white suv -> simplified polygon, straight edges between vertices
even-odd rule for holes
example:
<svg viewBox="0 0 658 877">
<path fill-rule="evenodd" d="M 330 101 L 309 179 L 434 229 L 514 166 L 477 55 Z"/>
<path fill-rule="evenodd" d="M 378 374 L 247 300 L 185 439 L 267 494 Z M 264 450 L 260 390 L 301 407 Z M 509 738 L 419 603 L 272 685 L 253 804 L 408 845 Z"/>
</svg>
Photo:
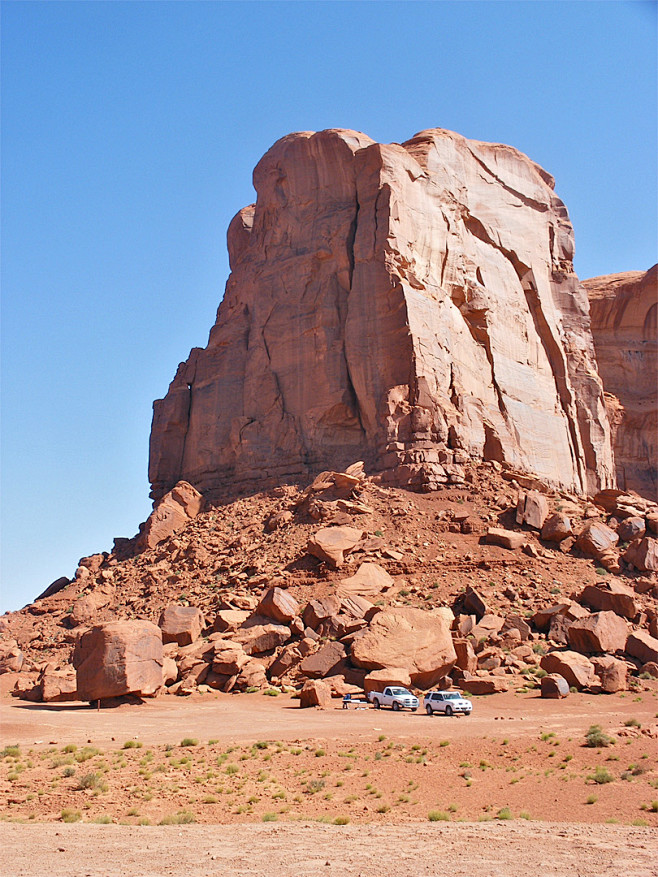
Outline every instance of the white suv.
<svg viewBox="0 0 658 877">
<path fill-rule="evenodd" d="M 424 706 L 427 714 L 430 716 L 436 713 L 443 713 L 448 716 L 460 712 L 469 717 L 472 711 L 472 704 L 470 700 L 464 698 L 460 691 L 429 691 L 424 698 Z"/>
</svg>

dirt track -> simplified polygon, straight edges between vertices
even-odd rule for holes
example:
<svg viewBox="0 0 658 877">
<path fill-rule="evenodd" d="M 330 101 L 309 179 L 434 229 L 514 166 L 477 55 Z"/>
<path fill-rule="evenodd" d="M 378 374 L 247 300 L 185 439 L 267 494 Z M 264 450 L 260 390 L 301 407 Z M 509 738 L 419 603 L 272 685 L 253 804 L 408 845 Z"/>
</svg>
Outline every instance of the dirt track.
<svg viewBox="0 0 658 877">
<path fill-rule="evenodd" d="M 462 877 L 526 877 L 534 872 L 545 877 L 620 877 L 655 877 L 658 873 L 658 832 L 649 828 L 604 827 L 543 824 L 468 823 L 447 825 L 327 826 L 314 824 L 154 827 L 72 825 L 3 825 L 0 829 L 4 860 L 3 877 L 86 877 L 101 874 L 105 877 L 157 877 L 184 873 L 188 877 L 317 877 L 382 877 L 425 877 L 447 873 Z"/>
</svg>

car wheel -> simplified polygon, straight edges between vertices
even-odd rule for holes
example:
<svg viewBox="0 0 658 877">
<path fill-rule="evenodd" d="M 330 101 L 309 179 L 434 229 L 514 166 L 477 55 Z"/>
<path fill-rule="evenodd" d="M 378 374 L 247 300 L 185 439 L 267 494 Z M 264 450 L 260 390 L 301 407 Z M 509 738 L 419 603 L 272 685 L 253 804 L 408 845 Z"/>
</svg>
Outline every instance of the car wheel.
<svg viewBox="0 0 658 877">
<path fill-rule="evenodd" d="M 464 714 L 467 718 L 468 717 L 471 715 L 471 712 L 469 711 L 465 711 Z"/>
<path fill-rule="evenodd" d="M 452 716 L 453 712 L 453 710 L 451 706 L 449 705 L 447 705 L 445 709 L 445 712 L 446 716 Z"/>
<path fill-rule="evenodd" d="M 397 702 L 393 702 L 392 707 L 393 711 L 399 711 L 400 707 L 399 703 Z"/>
<path fill-rule="evenodd" d="M 374 699 L 374 701 L 373 701 L 375 709 L 380 709 L 380 703 L 378 699 Z"/>
<path fill-rule="evenodd" d="M 428 716 L 432 716 L 433 714 L 433 710 L 431 706 L 431 705 L 428 704 L 426 707 L 426 712 Z"/>
</svg>

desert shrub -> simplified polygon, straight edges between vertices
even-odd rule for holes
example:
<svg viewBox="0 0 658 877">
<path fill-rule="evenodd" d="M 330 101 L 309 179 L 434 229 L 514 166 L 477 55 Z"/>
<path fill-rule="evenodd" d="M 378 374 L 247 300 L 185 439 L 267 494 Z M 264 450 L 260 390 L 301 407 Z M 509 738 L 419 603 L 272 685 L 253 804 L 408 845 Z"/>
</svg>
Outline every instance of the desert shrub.
<svg viewBox="0 0 658 877">
<path fill-rule="evenodd" d="M 349 824 L 350 820 L 349 816 L 342 815 L 337 817 L 333 820 L 333 824 L 338 825 L 345 825 Z"/>
<path fill-rule="evenodd" d="M 142 748 L 143 744 L 141 741 L 132 740 L 128 740 L 123 744 L 122 749 Z"/>
<path fill-rule="evenodd" d="M 608 746 L 614 744 L 613 738 L 604 733 L 600 725 L 592 725 L 585 734 L 586 742 L 586 746 L 592 748 L 599 748 Z"/>
<path fill-rule="evenodd" d="M 632 727 L 641 728 L 641 724 L 636 718 L 632 718 L 625 721 L 624 724 L 625 727 Z"/>
<path fill-rule="evenodd" d="M 103 814 L 91 820 L 97 824 L 112 824 L 112 818 L 107 814 Z"/>
<path fill-rule="evenodd" d="M 428 820 L 432 822 L 443 821 L 450 821 L 450 817 L 448 813 L 444 811 L 437 810 L 433 810 L 428 813 Z"/>
<path fill-rule="evenodd" d="M 190 747 L 194 747 L 198 745 L 198 741 L 196 738 L 186 737 L 181 741 L 180 746 L 188 748 Z"/>
<path fill-rule="evenodd" d="M 262 819 L 263 822 L 273 822 L 278 820 L 277 814 L 273 812 L 267 812 L 263 814 Z"/>
<path fill-rule="evenodd" d="M 90 772 L 79 777 L 77 785 L 77 790 L 97 789 L 101 787 L 102 783 L 100 776 L 97 772 Z"/>
<path fill-rule="evenodd" d="M 81 820 L 81 815 L 80 811 L 76 811 L 66 808 L 61 811 L 61 821 L 67 823 L 73 823 Z"/>
<path fill-rule="evenodd" d="M 588 779 L 598 784 L 606 784 L 614 781 L 614 777 L 603 765 L 598 765 L 593 775 L 588 776 Z"/>
<path fill-rule="evenodd" d="M 194 814 L 189 811 L 181 810 L 174 814 L 170 814 L 166 816 L 160 821 L 159 825 L 169 825 L 190 824 L 196 822 Z"/>
<path fill-rule="evenodd" d="M 513 819 L 511 811 L 509 807 L 504 807 L 499 810 L 496 816 L 497 819 L 502 820 L 509 820 Z"/>
</svg>

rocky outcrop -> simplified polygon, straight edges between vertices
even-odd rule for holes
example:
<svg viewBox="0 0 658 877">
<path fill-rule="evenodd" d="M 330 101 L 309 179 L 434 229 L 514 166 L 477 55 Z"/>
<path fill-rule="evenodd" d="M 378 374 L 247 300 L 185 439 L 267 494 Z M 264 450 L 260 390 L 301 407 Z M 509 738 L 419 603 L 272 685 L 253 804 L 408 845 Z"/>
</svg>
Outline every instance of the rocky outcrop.
<svg viewBox="0 0 658 877">
<path fill-rule="evenodd" d="M 591 323 L 599 369 L 606 393 L 606 403 L 613 430 L 617 483 L 622 489 L 635 491 L 658 501 L 658 342 L 658 264 L 646 272 L 631 272 L 596 277 L 582 282 L 590 299 Z"/>
<path fill-rule="evenodd" d="M 587 297 L 572 269 L 573 235 L 566 208 L 553 191 L 553 178 L 513 147 L 472 141 L 443 129 L 430 129 L 401 144 L 380 144 L 355 131 L 302 132 L 285 136 L 269 150 L 253 171 L 257 202 L 239 212 L 227 231 L 231 273 L 206 349 L 195 349 L 180 367 L 164 399 L 155 401 L 149 467 L 153 498 L 158 499 L 184 478 L 205 494 L 297 478 L 305 472 L 343 467 L 357 458 L 392 482 L 428 489 L 463 478 L 462 464 L 468 457 L 496 461 L 569 490 L 592 493 L 612 484 L 613 470 L 608 423 L 590 335 Z"/>
</svg>

